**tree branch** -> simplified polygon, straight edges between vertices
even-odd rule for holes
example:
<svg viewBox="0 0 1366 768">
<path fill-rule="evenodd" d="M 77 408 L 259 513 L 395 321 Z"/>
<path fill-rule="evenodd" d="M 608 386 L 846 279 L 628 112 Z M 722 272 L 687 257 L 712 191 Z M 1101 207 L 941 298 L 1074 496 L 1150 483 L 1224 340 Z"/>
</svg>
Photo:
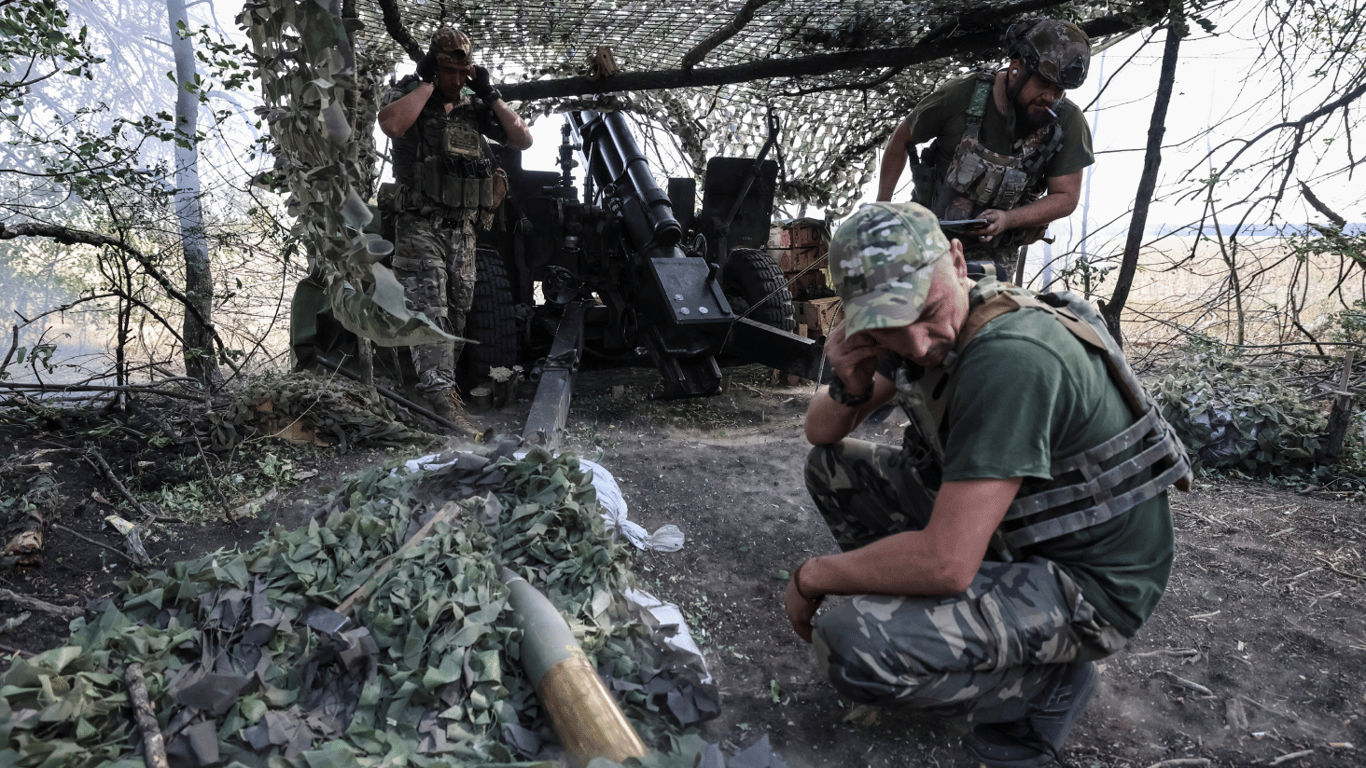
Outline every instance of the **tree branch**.
<svg viewBox="0 0 1366 768">
<path fill-rule="evenodd" d="M 1329 208 L 1316 196 L 1304 182 L 1300 182 L 1300 189 L 1301 193 L 1308 203 L 1317 211 L 1328 219 L 1334 225 L 1340 230 L 1346 227 L 1347 221 Z"/>
<path fill-rule="evenodd" d="M 184 295 L 153 265 L 148 257 L 123 239 L 92 232 L 55 225 L 31 222 L 14 225 L 0 224 L 0 241 L 22 237 L 46 237 L 64 245 L 85 244 L 101 247 L 112 247 L 133 257 L 156 282 L 173 298 L 184 306 L 209 331 L 221 352 L 226 351 L 226 346 L 214 327 Z M 236 366 L 224 355 L 224 362 L 237 371 Z"/>
<path fill-rule="evenodd" d="M 1110 303 L 1102 308 L 1102 313 L 1116 341 L 1120 341 L 1120 317 L 1128 297 L 1136 269 L 1140 246 L 1146 226 L 1148 212 L 1155 189 L 1161 160 L 1161 147 L 1165 129 L 1165 121 L 1172 94 L 1181 36 L 1169 19 L 1157 91 L 1150 122 L 1144 167 L 1135 199 L 1133 215 L 1128 229 L 1125 250 Z"/>
<path fill-rule="evenodd" d="M 744 6 L 735 14 L 731 21 L 709 36 L 686 54 L 681 61 L 680 68 L 685 71 L 693 69 L 708 53 L 735 35 L 749 23 L 759 8 L 774 0 L 748 0 Z"/>
<path fill-rule="evenodd" d="M 959 55 L 997 49 L 1000 45 L 1000 35 L 993 31 L 975 33 L 930 44 L 896 48 L 844 52 L 795 58 L 763 61 L 708 69 L 671 70 L 620 73 L 610 78 L 575 77 L 499 85 L 504 98 L 509 101 L 526 101 L 638 90 L 651 90 L 717 86 L 757 80 L 819 75 L 850 69 L 874 69 L 920 64 Z M 1117 14 L 1088 21 L 1082 28 L 1092 37 L 1121 33 L 1138 28 L 1141 22 Z M 1046 7 L 1059 4 L 1062 0 L 1043 0 L 1025 4 L 1031 7 Z"/>
<path fill-rule="evenodd" d="M 408 54 L 412 61 L 417 62 L 424 56 L 425 52 L 419 43 L 414 40 L 408 29 L 404 26 L 395 0 L 378 0 L 386 30 L 392 39 Z"/>
<path fill-rule="evenodd" d="M 1271 134 L 1286 128 L 1294 128 L 1302 131 L 1305 126 L 1321 117 L 1349 104 L 1366 93 L 1366 80 L 1354 89 L 1338 99 L 1323 105 L 1297 120 L 1279 123 L 1269 127 L 1253 138 L 1244 141 L 1244 145 L 1228 160 L 1220 171 L 1221 175 L 1226 172 L 1241 155 L 1262 139 Z M 1220 148 L 1216 147 L 1210 154 Z"/>
</svg>

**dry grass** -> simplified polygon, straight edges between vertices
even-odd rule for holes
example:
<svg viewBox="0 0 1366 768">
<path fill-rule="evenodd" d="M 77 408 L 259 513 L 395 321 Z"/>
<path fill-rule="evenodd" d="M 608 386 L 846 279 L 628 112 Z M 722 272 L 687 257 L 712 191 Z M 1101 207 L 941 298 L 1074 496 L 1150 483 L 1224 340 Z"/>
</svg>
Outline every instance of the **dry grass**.
<svg viewBox="0 0 1366 768">
<path fill-rule="evenodd" d="M 1331 315 L 1366 295 L 1366 273 L 1354 268 L 1346 272 L 1339 258 L 1329 253 L 1300 262 L 1292 252 L 1286 237 L 1245 238 L 1222 250 L 1217 242 L 1173 237 L 1142 253 L 1123 317 L 1126 338 L 1137 346 L 1181 345 L 1195 333 L 1225 343 L 1239 343 L 1238 307 L 1234 300 L 1229 263 L 1236 265 L 1243 316 L 1242 343 L 1249 345 L 1289 344 L 1308 340 L 1285 309 L 1292 304 L 1300 308 L 1300 323 L 1319 341 L 1330 338 Z M 1100 289 L 1103 296 L 1113 288 L 1113 275 Z"/>
</svg>

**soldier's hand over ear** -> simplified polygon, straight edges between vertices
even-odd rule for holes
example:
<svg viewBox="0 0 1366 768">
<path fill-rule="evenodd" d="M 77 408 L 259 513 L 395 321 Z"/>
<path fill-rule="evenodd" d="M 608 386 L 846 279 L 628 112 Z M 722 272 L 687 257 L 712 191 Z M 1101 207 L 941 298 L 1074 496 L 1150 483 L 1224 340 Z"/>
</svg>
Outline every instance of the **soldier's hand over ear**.
<svg viewBox="0 0 1366 768">
<path fill-rule="evenodd" d="M 476 65 L 473 68 L 474 73 L 468 84 L 468 86 L 474 94 L 484 101 L 490 103 L 502 97 L 500 93 L 492 86 L 490 73 L 486 68 Z"/>
<path fill-rule="evenodd" d="M 832 368 L 850 394 L 857 396 L 869 392 L 873 385 L 873 377 L 876 372 L 878 361 L 887 351 L 867 334 L 857 333 L 850 337 L 845 335 L 845 327 L 842 323 L 828 335 L 825 344 L 825 352 Z"/>
<path fill-rule="evenodd" d="M 416 74 L 422 81 L 435 83 L 439 69 L 438 65 L 437 54 L 433 51 L 427 53 L 418 63 L 416 69 Z"/>
</svg>

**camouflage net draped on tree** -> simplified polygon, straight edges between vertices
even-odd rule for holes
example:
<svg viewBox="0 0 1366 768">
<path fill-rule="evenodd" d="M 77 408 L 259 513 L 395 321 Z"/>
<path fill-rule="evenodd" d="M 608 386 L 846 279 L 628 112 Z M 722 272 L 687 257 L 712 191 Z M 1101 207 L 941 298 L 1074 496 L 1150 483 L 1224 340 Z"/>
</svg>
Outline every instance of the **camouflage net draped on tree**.
<svg viewBox="0 0 1366 768">
<path fill-rule="evenodd" d="M 359 190 L 358 145 L 342 102 L 347 91 L 355 87 L 355 63 L 342 21 L 325 3 L 264 0 L 247 3 L 238 21 L 251 35 L 266 106 L 260 109 L 270 127 L 277 172 L 289 189 L 288 210 L 296 218 L 292 233 L 302 241 L 309 256 L 310 269 L 324 284 L 333 316 L 349 330 L 385 346 L 424 344 L 453 338 L 405 303 L 403 288 L 389 268 L 377 263 L 394 249 L 391 243 L 363 231 L 372 215 L 363 198 L 369 190 Z"/>
<path fill-rule="evenodd" d="M 222 551 L 129 581 L 122 597 L 76 621 L 68 645 L 13 664 L 0 687 L 0 765 L 132 768 L 143 764 L 122 678 L 127 664 L 139 662 L 174 764 L 246 766 L 435 766 L 520 765 L 554 756 L 545 712 L 518 664 L 520 633 L 508 615 L 503 566 L 529 579 L 566 616 L 584 650 L 617 691 L 625 712 L 645 740 L 666 749 L 645 759 L 645 765 L 690 765 L 704 745 L 674 718 L 678 698 L 690 698 L 702 716 L 716 713 L 716 689 L 702 683 L 696 669 L 667 658 L 622 597 L 633 582 L 625 539 L 606 535 L 595 491 L 575 456 L 534 452 L 517 461 L 503 450 L 451 455 L 456 463 L 428 471 L 378 468 L 353 477 L 322 506 L 309 527 L 275 532 L 249 552 Z M 450 500 L 459 500 L 459 513 L 402 554 L 359 604 L 347 631 L 327 635 L 305 624 L 301 614 L 309 604 L 335 606 L 373 574 L 418 528 L 420 521 Z"/>
</svg>

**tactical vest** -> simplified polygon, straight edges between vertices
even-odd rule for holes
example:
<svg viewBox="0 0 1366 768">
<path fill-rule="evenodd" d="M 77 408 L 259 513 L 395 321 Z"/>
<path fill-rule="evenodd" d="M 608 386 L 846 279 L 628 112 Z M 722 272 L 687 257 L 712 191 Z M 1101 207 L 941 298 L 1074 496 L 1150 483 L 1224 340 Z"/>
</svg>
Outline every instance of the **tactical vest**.
<svg viewBox="0 0 1366 768">
<path fill-rule="evenodd" d="M 1192 478 L 1189 460 L 1179 438 L 1141 385 L 1097 312 L 1088 302 L 1069 292 L 1034 295 L 1013 285 L 988 279 L 971 289 L 969 316 L 944 364 L 911 381 L 904 365 L 896 371 L 897 398 L 913 422 L 908 428 L 908 444 L 917 437 L 941 467 L 945 453 L 939 434 L 947 402 L 946 389 L 961 354 L 986 324 L 1004 314 L 1022 309 L 1048 312 L 1088 349 L 1101 353 L 1112 382 L 1119 388 L 1136 421 L 1110 439 L 1081 453 L 1053 461 L 1049 469 L 1052 480 L 1027 496 L 1016 496 L 993 539 L 993 548 L 1009 560 L 1019 549 L 1106 522 L 1165 491 L 1170 485 L 1187 492 Z M 1140 452 L 1115 466 L 1104 470 L 1102 463 L 1135 446 L 1140 446 Z M 1152 469 L 1151 478 L 1117 493 L 1129 480 Z"/>
<path fill-rule="evenodd" d="M 938 139 L 928 148 L 917 162 L 913 155 L 910 159 L 914 185 L 913 200 L 927 207 L 944 220 L 969 219 L 988 209 L 1010 210 L 1038 199 L 1044 191 L 1046 166 L 1061 146 L 1065 133 L 1057 121 L 1041 127 L 1022 141 L 1015 155 L 1000 154 L 989 149 L 979 140 L 982 123 L 995 81 L 995 73 L 980 70 L 975 75 L 975 82 L 966 113 L 966 127 L 944 177 L 936 180 L 936 155 Z"/>
<path fill-rule="evenodd" d="M 379 207 L 385 212 L 409 212 L 424 216 L 437 216 L 460 223 L 478 220 L 482 229 L 490 228 L 494 213 L 507 193 L 507 178 L 503 171 L 493 165 L 479 127 L 479 110 L 486 108 L 463 94 L 461 99 L 448 113 L 434 100 L 428 100 L 414 125 L 404 137 L 393 142 L 395 184 L 382 186 L 379 192 Z M 412 83 L 398 83 L 410 92 L 418 84 L 415 78 Z"/>
</svg>

